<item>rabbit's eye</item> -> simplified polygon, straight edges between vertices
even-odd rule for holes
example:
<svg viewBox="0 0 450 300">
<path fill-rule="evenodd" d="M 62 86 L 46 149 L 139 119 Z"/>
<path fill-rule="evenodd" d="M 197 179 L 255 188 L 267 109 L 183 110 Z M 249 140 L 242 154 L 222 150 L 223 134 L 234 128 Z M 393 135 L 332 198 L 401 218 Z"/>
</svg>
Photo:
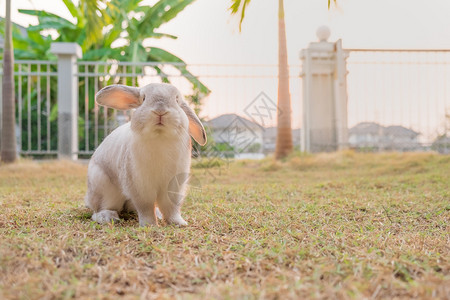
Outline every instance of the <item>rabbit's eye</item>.
<svg viewBox="0 0 450 300">
<path fill-rule="evenodd" d="M 145 96 L 144 94 L 142 101 L 143 103 L 145 100 Z"/>
</svg>

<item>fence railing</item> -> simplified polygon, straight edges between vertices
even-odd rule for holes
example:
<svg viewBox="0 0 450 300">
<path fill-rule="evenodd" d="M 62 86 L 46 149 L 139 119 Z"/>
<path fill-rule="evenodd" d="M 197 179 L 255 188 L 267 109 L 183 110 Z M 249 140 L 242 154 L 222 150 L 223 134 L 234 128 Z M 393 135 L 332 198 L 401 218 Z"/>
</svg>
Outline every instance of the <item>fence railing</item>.
<svg viewBox="0 0 450 300">
<path fill-rule="evenodd" d="M 434 150 L 444 153 L 450 153 L 450 90 L 450 51 L 391 51 L 350 49 L 347 62 L 348 122 L 350 147 L 370 151 L 423 151 Z M 67 86 L 60 87 L 59 73 L 64 71 L 59 61 L 16 61 L 15 67 L 18 149 L 21 155 L 52 156 L 62 153 L 58 142 L 68 131 L 77 133 L 71 153 L 62 154 L 89 157 L 104 138 L 117 126 L 130 120 L 130 112 L 117 111 L 97 106 L 94 100 L 95 93 L 104 86 L 115 83 L 142 86 L 149 83 L 168 80 L 178 87 L 185 96 L 193 95 L 193 86 L 186 76 L 192 76 L 180 71 L 180 64 L 162 63 L 98 62 L 78 61 L 74 58 L 71 62 L 73 68 L 72 77 L 74 95 L 67 106 L 75 119 L 67 119 L 67 112 L 61 113 L 58 100 L 58 90 L 67 91 Z M 210 94 L 203 98 L 200 116 L 217 133 L 229 124 L 218 125 L 217 116 L 232 115 L 231 122 L 240 121 L 232 125 L 241 126 L 243 131 L 251 127 L 254 143 L 240 150 L 254 153 L 273 152 L 276 138 L 276 114 L 270 114 L 276 106 L 278 69 L 276 65 L 213 65 L 193 64 L 188 67 L 189 71 L 211 90 Z M 290 65 L 290 82 L 294 143 L 298 148 L 300 141 L 301 125 L 303 120 L 302 101 L 303 90 L 300 65 Z M 229 157 L 230 146 L 223 149 Z M 220 140 L 220 135 L 216 134 L 215 139 Z M 322 149 L 328 151 L 333 147 Z"/>
<path fill-rule="evenodd" d="M 128 121 L 131 113 L 98 106 L 94 100 L 96 92 L 107 85 L 114 84 L 122 84 L 136 86 L 141 86 L 151 82 L 159 82 L 183 76 L 179 72 L 176 74 L 168 74 L 167 69 L 178 70 L 173 67 L 181 65 L 177 63 L 151 63 L 109 62 L 100 62 L 80 61 L 77 63 L 78 71 L 75 75 L 79 83 L 78 89 L 80 97 L 79 104 L 79 149 L 77 153 L 80 155 L 91 155 L 101 141 L 114 129 L 118 126 Z M 161 72 L 159 73 L 155 70 L 155 66 Z"/>
<path fill-rule="evenodd" d="M 356 145 L 377 150 L 397 150 L 402 151 L 427 150 L 438 147 L 450 147 L 450 143 L 442 141 L 442 137 L 450 136 L 450 50 L 389 50 L 351 49 L 347 64 L 348 68 L 348 124 L 351 136 L 350 145 Z"/>
<path fill-rule="evenodd" d="M 94 93 L 106 85 L 116 83 L 142 86 L 149 83 L 167 80 L 174 84 L 186 98 L 191 97 L 194 91 L 192 85 L 186 77 L 191 76 L 182 72 L 177 68 L 180 64 L 167 63 L 91 62 L 79 61 L 78 66 L 78 73 L 80 101 L 79 136 L 79 155 L 90 155 L 95 149 L 100 141 L 116 127 L 130 120 L 130 112 L 117 111 L 97 106 L 94 101 Z M 191 64 L 188 70 L 210 89 L 210 94 L 203 96 L 200 116 L 205 122 L 221 115 L 230 114 L 244 117 L 251 120 L 249 108 L 262 92 L 272 104 L 276 108 L 277 78 L 277 65 L 211 65 Z M 299 116 L 299 66 L 291 66 L 291 85 L 294 92 L 293 98 L 297 99 L 293 105 L 295 109 L 294 116 Z M 276 126 L 276 113 L 270 116 L 255 121 L 264 127 Z M 257 152 L 263 152 L 263 140 L 257 142 L 259 146 Z M 299 122 L 295 125 L 299 126 Z"/>
<path fill-rule="evenodd" d="M 16 61 L 15 68 L 15 93 L 17 101 L 17 116 L 16 114 L 17 126 L 16 131 L 18 140 L 17 142 L 19 154 L 27 155 L 53 155 L 57 154 L 57 113 L 56 109 L 57 69 L 56 62 L 52 61 L 45 61 L 23 60 L 21 61 Z"/>
</svg>

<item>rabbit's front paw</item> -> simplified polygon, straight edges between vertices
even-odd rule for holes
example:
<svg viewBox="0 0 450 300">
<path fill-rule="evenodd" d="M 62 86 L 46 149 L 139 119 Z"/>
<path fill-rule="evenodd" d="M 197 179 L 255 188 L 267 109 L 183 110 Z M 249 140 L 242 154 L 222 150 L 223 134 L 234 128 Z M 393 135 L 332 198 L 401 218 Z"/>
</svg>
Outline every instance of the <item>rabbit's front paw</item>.
<svg viewBox="0 0 450 300">
<path fill-rule="evenodd" d="M 173 218 L 169 220 L 168 219 L 168 223 L 176 225 L 183 227 L 188 225 L 188 223 L 180 216 Z"/>
<path fill-rule="evenodd" d="M 117 222 L 118 221 L 120 220 L 118 215 L 117 211 L 109 210 L 102 210 L 102 211 L 95 213 L 92 216 L 92 220 L 93 220 L 101 224 L 109 223 L 113 221 Z"/>
</svg>

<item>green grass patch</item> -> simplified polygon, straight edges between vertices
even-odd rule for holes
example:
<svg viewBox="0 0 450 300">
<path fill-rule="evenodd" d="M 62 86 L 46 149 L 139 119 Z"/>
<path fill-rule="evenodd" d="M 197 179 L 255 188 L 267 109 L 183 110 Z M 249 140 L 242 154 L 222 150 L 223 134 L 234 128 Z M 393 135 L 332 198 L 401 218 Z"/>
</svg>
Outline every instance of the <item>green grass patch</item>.
<svg viewBox="0 0 450 300">
<path fill-rule="evenodd" d="M 91 212 L 84 207 L 83 200 L 86 189 L 86 165 L 60 161 L 40 163 L 26 160 L 13 165 L 0 165 L 0 299 L 70 298 L 111 299 L 119 297 L 133 298 L 242 299 L 288 299 L 323 298 L 353 299 L 420 298 L 446 298 L 450 293 L 450 157 L 431 154 L 396 153 L 378 154 L 349 152 L 309 155 L 294 154 L 280 163 L 271 159 L 220 163 L 214 168 L 197 167 L 192 170 L 198 182 L 187 198 L 182 212 L 189 225 L 183 228 L 162 224 L 158 227 L 139 228 L 136 215 L 123 215 L 120 222 L 102 226 L 90 221 Z"/>
</svg>

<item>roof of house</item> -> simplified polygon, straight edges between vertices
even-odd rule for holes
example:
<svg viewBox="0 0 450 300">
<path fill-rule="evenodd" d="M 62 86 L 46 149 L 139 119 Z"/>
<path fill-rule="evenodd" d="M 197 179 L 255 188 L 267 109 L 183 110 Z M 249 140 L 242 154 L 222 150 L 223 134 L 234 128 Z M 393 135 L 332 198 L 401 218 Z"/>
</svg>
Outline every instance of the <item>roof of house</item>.
<svg viewBox="0 0 450 300">
<path fill-rule="evenodd" d="M 264 138 L 276 138 L 277 134 L 277 127 L 268 127 L 264 129 Z M 300 130 L 302 130 L 298 128 L 296 129 L 292 129 L 292 132 L 293 136 L 300 136 Z"/>
<path fill-rule="evenodd" d="M 384 129 L 385 130 L 385 134 L 390 135 L 396 136 L 400 136 L 415 137 L 419 135 L 419 133 L 414 131 L 414 130 L 409 129 L 402 126 L 400 126 L 396 125 L 398 126 L 389 126 Z"/>
<path fill-rule="evenodd" d="M 226 128 L 233 124 L 236 120 L 239 124 L 239 122 L 243 124 L 251 129 L 257 129 L 259 130 L 264 128 L 261 126 L 245 118 L 235 114 L 224 114 L 205 122 L 205 125 L 213 129 L 219 129 Z"/>
<path fill-rule="evenodd" d="M 411 129 L 409 129 L 403 126 L 395 125 L 385 127 L 373 122 L 362 122 L 349 129 L 349 134 L 359 135 L 366 134 L 379 135 L 377 134 L 386 135 L 390 135 L 399 137 L 402 136 L 411 137 L 415 137 L 421 134 Z"/>
<path fill-rule="evenodd" d="M 376 123 L 372 122 L 362 122 L 349 129 L 349 134 L 378 134 L 383 132 L 383 127 L 380 125 Z"/>
</svg>

